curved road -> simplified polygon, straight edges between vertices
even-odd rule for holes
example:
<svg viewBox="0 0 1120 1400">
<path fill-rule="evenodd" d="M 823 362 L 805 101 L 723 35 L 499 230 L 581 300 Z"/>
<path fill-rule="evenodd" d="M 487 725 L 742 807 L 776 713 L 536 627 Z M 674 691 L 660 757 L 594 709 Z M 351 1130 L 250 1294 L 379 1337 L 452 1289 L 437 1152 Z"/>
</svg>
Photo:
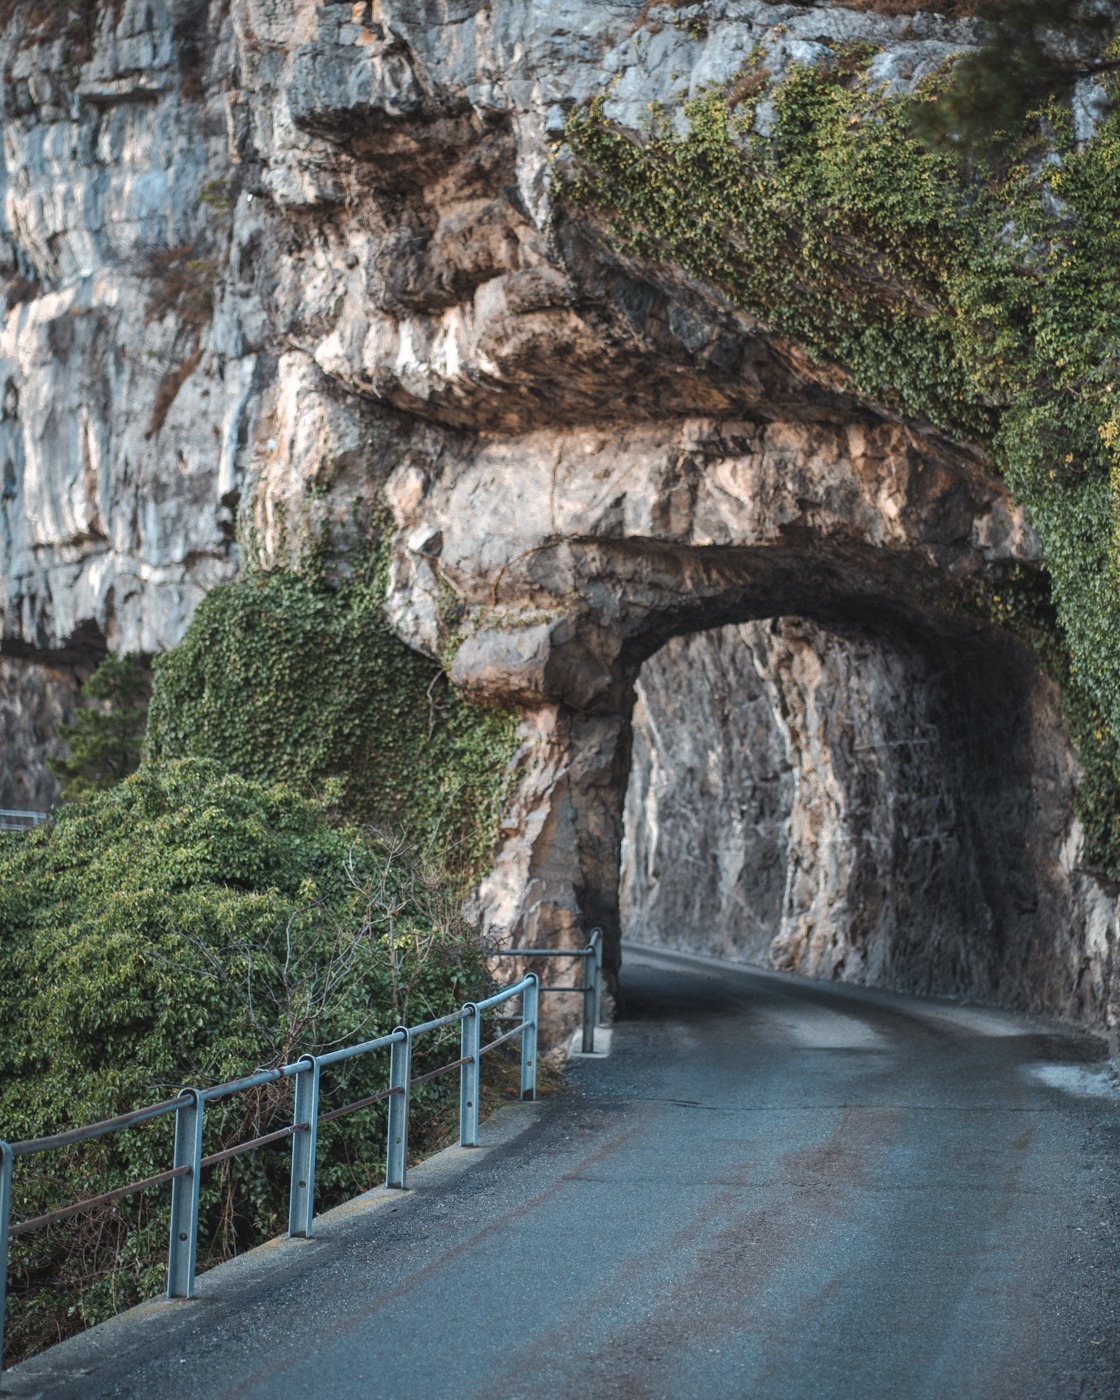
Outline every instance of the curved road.
<svg viewBox="0 0 1120 1400">
<path fill-rule="evenodd" d="M 476 1154 L 447 1154 L 414 1175 L 414 1192 L 335 1213 L 314 1241 L 268 1247 L 204 1278 L 200 1301 L 138 1310 L 11 1373 L 15 1395 L 347 1400 L 351 1397 L 585 1400 L 738 1397 L 766 1400 L 981 1400 L 1120 1396 L 1120 1100 L 1106 1082 L 1100 1043 L 1032 1028 L 1024 1019 L 811 982 L 675 956 L 629 952 L 624 975 L 626 1006 L 610 1058 L 576 1063 L 573 1093 L 503 1115 L 504 1145 Z"/>
</svg>

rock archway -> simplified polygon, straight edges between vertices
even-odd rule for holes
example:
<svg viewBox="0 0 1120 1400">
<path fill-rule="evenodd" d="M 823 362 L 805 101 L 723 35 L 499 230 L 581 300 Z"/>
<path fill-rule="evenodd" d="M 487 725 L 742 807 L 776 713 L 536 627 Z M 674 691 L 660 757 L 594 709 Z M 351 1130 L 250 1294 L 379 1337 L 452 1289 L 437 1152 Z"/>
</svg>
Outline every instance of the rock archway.
<svg viewBox="0 0 1120 1400">
<path fill-rule="evenodd" d="M 682 918 L 692 881 L 676 869 L 663 908 L 647 898 L 642 918 L 663 917 L 656 940 L 684 946 L 716 946 L 820 975 L 1000 1000 L 1099 1025 L 1107 1019 L 1114 899 L 1075 863 L 1078 835 L 1070 810 L 1077 768 L 1060 724 L 1057 693 L 1022 645 L 977 618 L 977 596 L 1038 565 L 1033 533 L 1002 487 L 932 438 L 871 417 L 848 424 L 690 421 L 608 430 L 590 428 L 471 443 L 431 477 L 406 464 L 388 483 L 400 530 L 390 607 L 402 634 L 431 649 L 452 646 L 451 676 L 481 698 L 522 708 L 524 745 L 496 867 L 478 894 L 482 922 L 526 942 L 569 947 L 594 923 L 606 929 L 609 966 L 618 968 L 620 867 L 628 783 L 634 810 L 631 721 L 638 696 L 638 759 L 648 767 L 652 708 L 661 705 L 700 747 L 737 740 L 726 695 L 704 670 L 733 641 L 754 670 L 774 724 L 784 724 L 789 797 L 782 851 L 782 903 L 766 939 L 736 938 L 729 925 L 714 941 L 704 913 Z M 726 814 L 712 799 L 688 839 Z M 639 876 L 632 858 L 626 877 L 631 915 Z M 748 761 L 739 777 L 741 791 L 755 781 Z"/>
<path fill-rule="evenodd" d="M 841 766 L 834 746 L 833 876 L 766 953 L 805 970 L 1016 999 L 1093 1025 L 1109 1024 L 1116 904 L 1109 889 L 1076 867 L 1072 756 L 1060 728 L 1057 696 L 1026 653 L 982 622 L 976 598 L 1038 568 L 1036 539 L 1023 516 L 971 449 L 863 401 L 840 366 L 821 363 L 678 265 L 643 263 L 556 191 L 570 106 L 606 95 L 608 119 L 640 141 L 651 110 L 737 83 L 750 56 L 764 51 L 769 78 L 872 44 L 878 81 L 913 85 L 972 40 L 971 26 L 936 14 L 883 14 L 837 6 L 722 5 L 701 25 L 668 23 L 639 0 L 554 5 L 547 25 L 525 0 L 332 3 L 213 0 L 182 21 L 168 5 L 101 6 L 88 61 L 61 77 L 50 27 L 5 26 L 9 223 L 4 242 L 0 527 L 1 701 L 25 777 L 9 780 L 7 802 L 44 801 L 48 718 L 73 704 L 72 673 L 105 648 L 155 653 L 177 644 L 205 591 L 238 572 L 237 532 L 273 564 L 297 557 L 301 528 L 344 549 L 382 489 L 397 525 L 389 612 L 402 639 L 450 664 L 453 679 L 485 700 L 521 709 L 524 744 L 495 867 L 478 892 L 479 920 L 511 937 L 564 945 L 602 923 L 617 961 L 619 874 L 635 695 L 695 637 L 797 617 L 800 641 L 783 621 L 764 684 L 811 713 L 810 671 L 895 737 L 929 726 L 936 759 L 915 789 L 899 764 Z M 851 777 L 915 813 L 925 838 L 942 818 L 972 873 L 967 882 L 855 857 Z M 934 882 L 961 892 L 942 920 L 903 919 L 902 895 L 925 899 Z M 991 912 L 966 938 L 961 907 Z"/>
</svg>

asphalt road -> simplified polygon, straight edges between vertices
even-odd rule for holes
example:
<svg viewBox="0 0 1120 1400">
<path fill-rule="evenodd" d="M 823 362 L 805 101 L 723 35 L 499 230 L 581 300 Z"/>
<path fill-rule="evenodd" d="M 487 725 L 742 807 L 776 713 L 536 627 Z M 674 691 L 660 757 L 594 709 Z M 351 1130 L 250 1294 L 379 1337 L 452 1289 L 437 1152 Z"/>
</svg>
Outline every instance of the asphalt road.
<svg viewBox="0 0 1120 1400">
<path fill-rule="evenodd" d="M 332 1216 L 316 1240 L 269 1247 L 205 1278 L 199 1301 L 138 1310 L 11 1373 L 15 1395 L 220 1398 L 355 1397 L 579 1400 L 744 1397 L 760 1400 L 1023 1400 L 1120 1396 L 1120 1098 L 1107 1086 L 1100 1043 L 1037 1029 L 1023 1019 L 671 958 L 629 955 L 625 970 L 626 1006 L 609 1059 L 576 1063 L 573 1092 L 534 1108 L 508 1110 L 494 1131 L 505 1142 L 485 1153 L 453 1155 L 414 1176 L 416 1190 Z"/>
</svg>

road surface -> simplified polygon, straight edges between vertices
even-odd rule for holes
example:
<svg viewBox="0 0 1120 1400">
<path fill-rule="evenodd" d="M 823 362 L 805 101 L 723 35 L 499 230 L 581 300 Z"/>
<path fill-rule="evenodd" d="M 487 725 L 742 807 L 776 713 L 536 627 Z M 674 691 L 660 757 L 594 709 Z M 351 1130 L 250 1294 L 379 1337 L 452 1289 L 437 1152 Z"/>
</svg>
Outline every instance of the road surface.
<svg viewBox="0 0 1120 1400">
<path fill-rule="evenodd" d="M 502 1114 L 491 1151 L 449 1154 L 413 1175 L 415 1189 L 332 1215 L 314 1241 L 269 1246 L 203 1278 L 199 1301 L 140 1309 L 13 1371 L 7 1381 L 14 1395 L 279 1400 L 302 1398 L 633 1400 L 744 1397 L 760 1400 L 1088 1400 L 1120 1397 L 1120 1100 L 1108 1084 L 1100 1043 L 1037 1028 L 1020 1018 L 667 956 L 630 953 L 624 971 L 626 1003 L 609 1058 L 575 1063 L 572 1093 Z"/>
</svg>

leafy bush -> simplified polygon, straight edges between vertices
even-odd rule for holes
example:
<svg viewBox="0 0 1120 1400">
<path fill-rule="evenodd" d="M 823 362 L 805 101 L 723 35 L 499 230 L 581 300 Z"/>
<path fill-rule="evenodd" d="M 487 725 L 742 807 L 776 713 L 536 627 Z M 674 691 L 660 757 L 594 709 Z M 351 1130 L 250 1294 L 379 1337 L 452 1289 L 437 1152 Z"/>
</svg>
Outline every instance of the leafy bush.
<svg viewBox="0 0 1120 1400">
<path fill-rule="evenodd" d="M 384 581 L 361 572 L 335 590 L 291 572 L 272 570 L 215 588 L 203 600 L 181 645 L 157 660 L 147 743 L 152 759 L 193 755 L 215 759 L 244 776 L 322 791 L 330 781 L 337 809 L 358 819 L 405 832 L 412 841 L 441 851 L 451 866 L 465 872 L 477 871 L 491 851 L 514 748 L 514 717 L 479 708 L 450 686 L 439 667 L 398 641 L 383 614 Z"/>
<path fill-rule="evenodd" d="M 484 985 L 483 953 L 458 916 L 463 889 L 490 854 L 515 746 L 513 717 L 477 709 L 450 687 L 439 668 L 399 643 L 383 619 L 385 563 L 374 555 L 339 588 L 327 587 L 323 572 L 255 571 L 205 598 L 181 646 L 156 661 L 146 760 L 138 772 L 110 792 L 98 792 L 134 762 L 143 720 L 143 675 L 133 658 L 105 662 L 86 691 L 104 707 L 84 712 L 68 732 L 67 795 L 93 794 L 64 807 L 53 825 L 0 847 L 0 1059 L 7 1072 L 0 1094 L 0 1132 L 12 1139 L 50 1133 L 173 1095 L 184 1084 L 203 1086 L 449 1011 Z M 26 1353 L 161 1290 L 165 1265 L 167 1189 L 123 1200 L 14 1244 L 12 1348 Z M 163 1171 L 170 1162 L 172 1122 L 164 1118 L 79 1148 L 18 1161 L 16 1219 Z M 286 1219 L 286 1153 L 270 1147 L 218 1165 L 204 1179 L 200 1258 L 205 1266 L 278 1232 Z M 384 1106 L 324 1124 L 319 1145 L 318 1204 L 342 1199 L 380 1180 L 384 1159 Z M 291 1085 L 264 1086 L 207 1108 L 207 1154 L 291 1121 Z M 431 1143 L 455 1094 L 452 1079 L 440 1077 L 413 1094 L 413 1143 Z M 388 1068 L 363 1059 L 324 1074 L 325 1109 L 363 1096 Z M 454 1031 L 420 1042 L 416 1073 L 450 1059 Z"/>
<path fill-rule="evenodd" d="M 0 1131 L 8 1140 L 53 1132 L 246 1073 L 446 1012 L 481 992 L 485 977 L 482 950 L 455 918 L 456 897 L 432 874 L 362 828 L 332 825 L 322 807 L 288 788 L 229 776 L 213 761 L 148 763 L 119 787 L 65 807 L 50 826 L 0 843 Z M 11 1350 L 26 1351 L 161 1290 L 166 1248 L 167 1187 L 13 1242 Z M 172 1121 L 163 1119 L 75 1148 L 16 1161 L 15 1220 L 165 1170 L 170 1163 Z M 285 1220 L 287 1163 L 284 1148 L 263 1149 L 210 1169 L 204 1182 L 200 1258 L 208 1264 L 278 1232 Z M 384 1112 L 381 1106 L 326 1124 L 319 1137 L 319 1206 L 373 1185 L 384 1168 Z M 207 1109 L 206 1153 L 291 1122 L 291 1085 L 281 1083 L 223 1101 Z M 325 1109 L 381 1086 L 388 1064 L 362 1058 L 323 1078 Z M 451 1075 L 417 1088 L 414 1103 L 419 1142 L 456 1086 Z M 454 1057 L 449 1044 L 425 1036 L 416 1072 Z"/>
<path fill-rule="evenodd" d="M 83 697 L 96 703 L 93 707 L 79 711 L 74 726 L 59 726 L 59 735 L 70 747 L 70 758 L 47 760 L 50 771 L 63 782 L 61 794 L 64 799 L 73 799 L 91 791 L 102 790 L 120 781 L 139 766 L 146 725 L 150 683 L 149 673 L 138 654 L 128 654 L 120 658 L 109 656 L 102 662 L 82 689 Z"/>
</svg>

